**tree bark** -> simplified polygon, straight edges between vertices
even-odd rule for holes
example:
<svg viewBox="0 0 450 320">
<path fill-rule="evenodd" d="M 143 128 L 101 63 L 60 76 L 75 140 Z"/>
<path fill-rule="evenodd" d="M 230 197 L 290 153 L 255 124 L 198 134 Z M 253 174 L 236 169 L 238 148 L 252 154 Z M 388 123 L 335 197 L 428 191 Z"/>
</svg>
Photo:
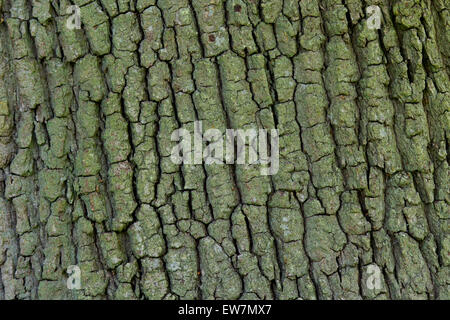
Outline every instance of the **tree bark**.
<svg viewBox="0 0 450 320">
<path fill-rule="evenodd" d="M 450 107 L 449 77 L 450 55 L 450 2 L 446 0 L 0 0 L 0 299 L 450 299 L 449 171 Z M 194 121 L 202 121 L 203 129 L 278 129 L 280 170 L 274 175 L 260 175 L 260 165 L 176 164 L 171 160 L 172 132 L 180 127 L 194 132 Z M 372 4 L 380 9 L 381 27 L 372 28 L 373 11 L 366 11 Z M 80 289 L 68 287 L 74 266 L 80 270 Z M 71 4 L 80 8 L 81 29 L 67 27 L 76 11 Z"/>
</svg>

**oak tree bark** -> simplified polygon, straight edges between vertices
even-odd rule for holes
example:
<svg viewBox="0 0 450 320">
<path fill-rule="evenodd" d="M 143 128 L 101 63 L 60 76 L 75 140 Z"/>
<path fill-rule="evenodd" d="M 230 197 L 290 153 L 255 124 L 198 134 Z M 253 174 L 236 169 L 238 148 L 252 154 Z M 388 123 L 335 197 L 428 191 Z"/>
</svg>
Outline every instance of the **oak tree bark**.
<svg viewBox="0 0 450 320">
<path fill-rule="evenodd" d="M 450 53 L 450 1 L 444 0 L 22 0 L 0 0 L 0 299 L 438 299 L 450 299 L 449 173 L 450 105 L 449 79 Z M 276 175 L 262 176 L 257 165 L 179 165 L 171 162 L 171 133 L 180 127 L 193 131 L 193 122 L 201 120 L 205 129 L 278 129 L 280 168 Z M 80 268 L 81 289 L 66 287 L 70 265 Z M 381 28 L 371 28 L 368 6 L 380 7 Z M 68 28 L 67 21 L 73 17 L 72 4 L 80 8 L 81 28 Z"/>
</svg>

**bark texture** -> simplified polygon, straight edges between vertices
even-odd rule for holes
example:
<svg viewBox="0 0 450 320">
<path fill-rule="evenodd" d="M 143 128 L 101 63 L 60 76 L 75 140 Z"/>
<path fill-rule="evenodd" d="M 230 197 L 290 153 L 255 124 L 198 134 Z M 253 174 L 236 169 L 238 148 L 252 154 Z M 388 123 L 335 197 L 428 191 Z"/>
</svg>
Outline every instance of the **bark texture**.
<svg viewBox="0 0 450 320">
<path fill-rule="evenodd" d="M 450 299 L 449 173 L 450 87 L 450 1 L 443 0 L 0 0 L 0 299 Z M 204 128 L 226 129 L 277 128 L 280 136 L 280 171 L 274 176 L 262 176 L 257 165 L 175 165 L 171 160 L 171 133 L 180 126 L 193 131 L 193 121 L 202 119 Z M 377 4 L 383 13 L 380 30 L 368 29 L 366 7 Z M 73 264 L 81 269 L 81 290 L 67 289 L 67 269 Z M 69 5 L 80 6 L 82 28 L 71 30 L 66 27 Z M 371 266 L 380 268 L 381 286 L 370 289 Z"/>
</svg>

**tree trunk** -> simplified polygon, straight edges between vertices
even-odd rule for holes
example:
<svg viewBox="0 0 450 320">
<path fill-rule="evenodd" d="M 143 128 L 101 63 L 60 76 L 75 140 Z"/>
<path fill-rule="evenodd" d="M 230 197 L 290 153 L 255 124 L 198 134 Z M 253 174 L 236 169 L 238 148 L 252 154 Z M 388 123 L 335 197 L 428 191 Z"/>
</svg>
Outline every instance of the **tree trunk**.
<svg viewBox="0 0 450 320">
<path fill-rule="evenodd" d="M 440 299 L 450 299 L 449 171 L 450 109 L 449 75 L 450 57 L 450 2 L 444 0 L 0 0 L 0 299 Z M 225 135 L 226 129 L 277 129 L 279 140 L 279 170 L 269 175 L 260 174 L 263 164 L 176 163 L 171 155 L 177 143 L 171 133 L 182 127 L 193 135 L 199 120 L 204 130 L 215 128 Z"/>
</svg>

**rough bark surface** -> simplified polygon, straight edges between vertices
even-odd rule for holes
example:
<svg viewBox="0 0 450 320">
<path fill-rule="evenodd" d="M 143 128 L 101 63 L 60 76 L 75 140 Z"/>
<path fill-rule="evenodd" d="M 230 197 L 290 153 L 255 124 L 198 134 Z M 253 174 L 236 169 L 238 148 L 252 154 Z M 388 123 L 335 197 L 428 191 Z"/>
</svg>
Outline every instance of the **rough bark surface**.
<svg viewBox="0 0 450 320">
<path fill-rule="evenodd" d="M 450 87 L 450 4 L 448 0 L 65 0 L 0 0 L 0 299 L 450 299 L 449 173 Z M 202 119 L 204 128 L 226 129 L 277 128 L 280 136 L 280 171 L 272 176 L 262 176 L 255 165 L 177 165 L 170 160 L 172 131 L 181 127 L 193 130 L 193 121 Z M 366 7 L 378 4 L 383 16 L 380 30 L 368 29 Z M 73 264 L 81 268 L 81 290 L 67 289 L 67 268 Z M 66 27 L 69 5 L 80 6 L 82 28 L 71 30 Z M 380 268 L 381 286 L 372 290 L 368 285 L 371 265 Z"/>
</svg>

